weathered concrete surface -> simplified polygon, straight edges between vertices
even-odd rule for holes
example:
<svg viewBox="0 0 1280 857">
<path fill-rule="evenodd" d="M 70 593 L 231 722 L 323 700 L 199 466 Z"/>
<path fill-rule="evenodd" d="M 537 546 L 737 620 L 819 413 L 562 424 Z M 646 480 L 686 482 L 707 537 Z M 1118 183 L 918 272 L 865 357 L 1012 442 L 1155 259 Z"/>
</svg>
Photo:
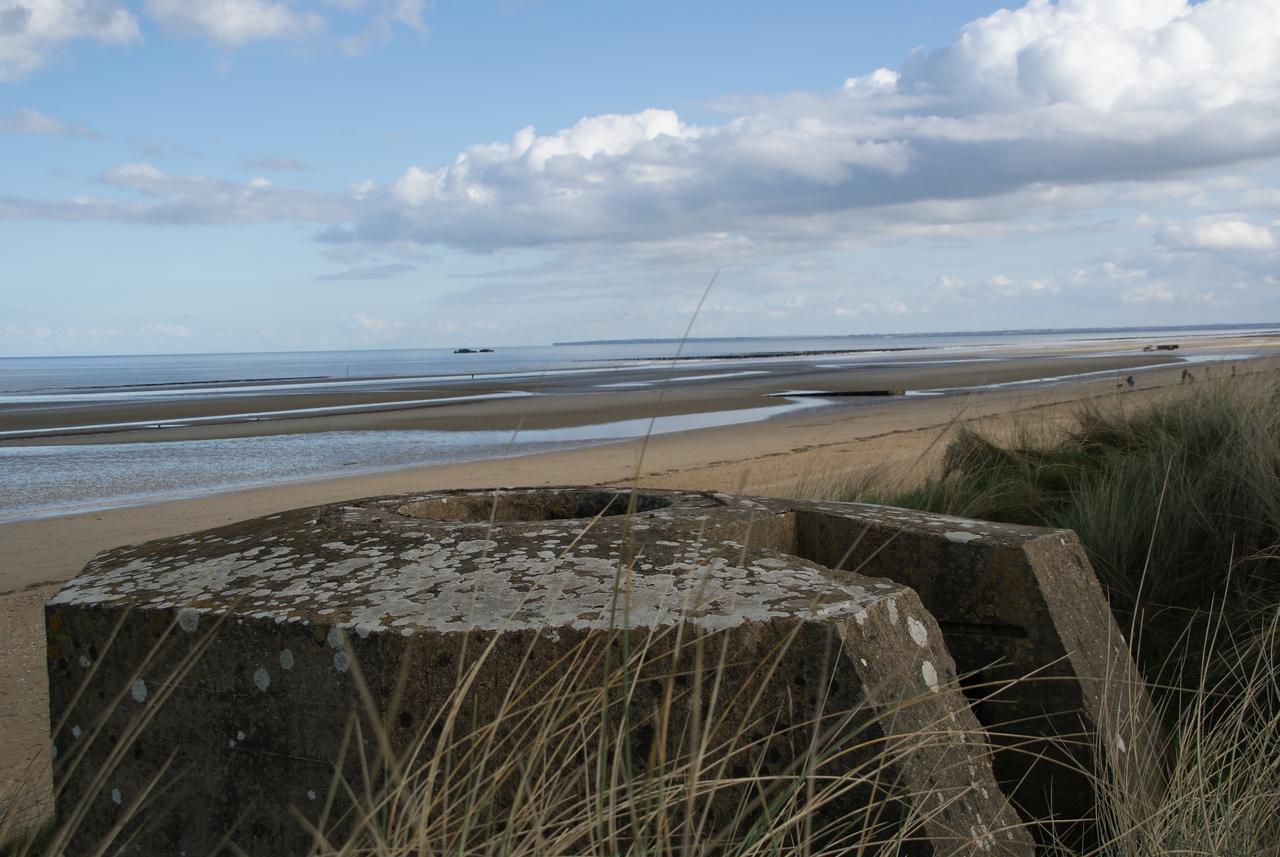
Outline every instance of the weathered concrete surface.
<svg viewBox="0 0 1280 857">
<path fill-rule="evenodd" d="M 888 577 L 913 588 L 940 624 L 979 719 L 1005 751 L 997 754 L 996 775 L 1026 817 L 1053 822 L 1055 835 L 1067 841 L 1088 838 L 1088 826 L 1076 822 L 1092 816 L 1094 797 L 1088 774 L 1103 761 L 1129 781 L 1129 788 L 1149 791 L 1163 789 L 1163 782 L 1150 765 L 1162 738 L 1148 693 L 1078 539 L 1073 532 L 984 522 L 878 506 L 810 503 L 794 505 L 798 554 L 833 568 Z M 1094 758 L 1099 746 L 1106 760 Z"/>
<path fill-rule="evenodd" d="M 887 768 L 824 809 L 826 819 L 858 817 L 872 805 L 878 822 L 892 826 L 906 816 L 922 820 L 920 854 L 1030 854 L 1032 845 L 993 779 L 985 737 L 961 692 L 939 627 L 912 590 L 892 580 L 833 570 L 831 541 L 816 538 L 815 521 L 848 519 L 848 508 L 678 492 L 624 493 L 562 489 L 487 494 L 469 492 L 386 498 L 297 511 L 102 554 L 47 604 L 46 617 L 59 817 L 77 831 L 67 853 L 81 853 L 110 836 L 141 854 L 217 853 L 224 838 L 248 854 L 304 854 L 311 841 L 293 812 L 318 823 L 336 767 L 354 781 L 362 774 L 356 757 L 393 759 L 434 727 L 464 673 L 475 668 L 458 719 L 493 717 L 513 689 L 535 695 L 569 652 L 645 651 L 628 707 L 652 712 L 678 677 L 694 674 L 702 651 L 725 652 L 720 710 L 695 712 L 716 742 L 732 735 L 761 743 L 739 771 L 783 775 L 811 747 L 814 723 L 863 749 L 834 757 L 822 774 L 854 773 L 889 756 Z M 678 752 L 688 721 L 675 720 L 664 752 Z M 388 726 L 384 742 L 372 739 L 372 720 Z M 714 818 L 735 801 L 724 795 L 711 810 Z M 500 738 L 515 747 L 519 733 Z"/>
</svg>

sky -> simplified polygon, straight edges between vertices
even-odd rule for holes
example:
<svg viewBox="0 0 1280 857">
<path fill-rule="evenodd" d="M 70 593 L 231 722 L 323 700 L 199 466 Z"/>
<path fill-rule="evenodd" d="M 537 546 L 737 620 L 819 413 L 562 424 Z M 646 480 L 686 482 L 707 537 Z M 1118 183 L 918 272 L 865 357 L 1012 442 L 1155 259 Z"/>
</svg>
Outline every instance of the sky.
<svg viewBox="0 0 1280 857">
<path fill-rule="evenodd" d="M 1031 0 L 1022 6 L 967 0 L 580 3 L 527 0 L 0 0 L 0 356 L 547 344 L 554 341 L 681 336 L 692 319 L 694 336 L 815 335 L 1280 321 L 1280 0 Z"/>
</svg>

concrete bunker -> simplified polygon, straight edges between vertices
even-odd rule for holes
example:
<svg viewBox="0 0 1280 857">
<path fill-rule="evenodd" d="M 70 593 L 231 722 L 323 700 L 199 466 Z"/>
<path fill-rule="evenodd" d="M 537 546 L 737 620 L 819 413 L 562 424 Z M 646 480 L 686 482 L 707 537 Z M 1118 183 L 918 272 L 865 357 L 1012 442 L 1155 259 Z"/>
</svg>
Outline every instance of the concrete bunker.
<svg viewBox="0 0 1280 857">
<path fill-rule="evenodd" d="M 762 771 L 784 770 L 807 745 L 794 741 L 805 725 L 840 714 L 840 727 L 869 749 L 900 745 L 902 736 L 927 733 L 934 737 L 883 763 L 887 795 L 856 787 L 826 810 L 890 828 L 914 823 L 910 852 L 1030 854 L 1033 846 L 1001 788 L 1027 813 L 1058 786 L 997 752 L 994 768 L 981 720 L 994 716 L 984 697 L 964 695 L 958 672 L 991 667 L 990 650 L 968 641 L 989 639 L 1015 667 L 1054 671 L 1050 692 L 1015 699 L 1046 736 L 1069 720 L 1138 743 L 1148 705 L 1096 583 L 1066 534 L 948 519 L 880 507 L 794 502 L 693 492 L 535 489 L 494 492 L 438 492 L 306 509 L 103 553 L 50 601 L 46 613 L 60 817 L 81 814 L 77 846 L 121 834 L 147 852 L 209 853 L 226 837 L 246 854 L 304 853 L 311 841 L 293 813 L 314 822 L 335 769 L 357 777 L 357 766 L 340 758 L 354 718 L 389 724 L 379 739 L 366 727 L 366 757 L 392 756 L 414 746 L 470 668 L 466 711 L 484 718 L 512 687 L 530 693 L 571 652 L 644 649 L 653 659 L 639 666 L 637 708 L 653 704 L 698 658 L 689 641 L 734 653 L 721 680 L 744 688 L 772 657 L 775 677 L 753 696 L 775 713 L 774 734 L 753 735 Z M 646 753 L 663 751 L 662 730 L 621 713 Z M 844 753 L 827 773 L 855 771 L 868 759 Z M 759 713 L 728 707 L 715 722 L 734 725 Z M 121 815 L 147 795 L 159 795 L 136 821 Z M 968 580 L 975 592 L 949 604 Z"/>
</svg>

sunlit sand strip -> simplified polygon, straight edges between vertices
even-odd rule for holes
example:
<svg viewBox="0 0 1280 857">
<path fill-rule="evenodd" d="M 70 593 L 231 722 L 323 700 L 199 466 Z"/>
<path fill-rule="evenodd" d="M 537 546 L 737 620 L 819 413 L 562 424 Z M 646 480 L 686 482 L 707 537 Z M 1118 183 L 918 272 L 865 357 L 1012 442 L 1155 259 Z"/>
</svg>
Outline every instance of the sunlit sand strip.
<svg viewBox="0 0 1280 857">
<path fill-rule="evenodd" d="M 1105 377 L 1115 377 L 1122 374 L 1134 375 L 1185 364 L 1195 365 L 1253 358 L 1255 354 L 1202 354 L 1182 356 L 1174 363 L 1110 369 L 976 385 L 932 388 L 906 391 L 906 395 L 940 395 L 957 392 L 966 392 L 1040 386 L 1048 386 L 1073 381 Z"/>
<path fill-rule="evenodd" d="M 0 439 L 14 439 L 87 433 L 108 432 L 142 428 L 154 428 L 158 429 L 188 427 L 196 425 L 280 419 L 307 416 L 332 415 L 402 409 L 406 408 L 501 399 L 529 397 L 537 394 L 526 391 L 505 391 L 495 393 L 362 404 L 356 404 L 228 414 L 176 419 L 162 419 L 53 427 L 37 429 L 0 431 Z"/>
</svg>

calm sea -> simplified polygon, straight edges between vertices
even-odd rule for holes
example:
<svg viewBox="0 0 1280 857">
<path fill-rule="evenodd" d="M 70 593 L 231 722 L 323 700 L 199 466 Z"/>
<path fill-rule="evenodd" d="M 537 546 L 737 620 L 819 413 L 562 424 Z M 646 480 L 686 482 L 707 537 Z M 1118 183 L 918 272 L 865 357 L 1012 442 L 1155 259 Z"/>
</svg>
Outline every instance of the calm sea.
<svg viewBox="0 0 1280 857">
<path fill-rule="evenodd" d="M 445 348 L 153 355 L 0 358 L 0 394 L 121 388 L 137 385 L 212 383 L 275 379 L 448 376 L 475 373 L 513 373 L 557 371 L 607 366 L 629 361 L 670 359 L 678 352 L 687 357 L 856 349 L 957 348 L 1169 335 L 1190 336 L 1267 330 L 1259 324 L 1210 327 L 1095 329 L 778 338 L 696 339 L 681 344 L 675 341 L 634 341 L 507 347 L 492 344 L 493 353 L 456 354 Z"/>
<path fill-rule="evenodd" d="M 593 425 L 519 433 L 488 431 L 344 431 L 138 444 L 113 443 L 0 446 L 0 523 L 286 482 L 585 446 L 629 437 L 765 419 L 795 409 L 822 405 L 810 399 L 783 401 L 753 409 Z M 1170 335 L 1181 337 L 1266 330 L 1255 325 L 1230 327 L 1008 332 L 807 338 L 704 339 L 685 342 L 609 342 L 530 347 L 496 347 L 492 353 L 455 354 L 451 349 L 373 350 L 217 354 L 0 358 L 0 402 L 40 408 L 83 399 L 127 400 L 160 395 L 208 395 L 231 391 L 219 385 L 255 380 L 264 393 L 306 379 L 465 377 L 475 374 L 562 373 L 571 380 L 578 371 L 682 357 L 724 359 L 755 354 L 860 350 L 926 349 L 963 350 L 991 346 Z M 0 433 L 6 430 L 0 410 Z"/>
</svg>

